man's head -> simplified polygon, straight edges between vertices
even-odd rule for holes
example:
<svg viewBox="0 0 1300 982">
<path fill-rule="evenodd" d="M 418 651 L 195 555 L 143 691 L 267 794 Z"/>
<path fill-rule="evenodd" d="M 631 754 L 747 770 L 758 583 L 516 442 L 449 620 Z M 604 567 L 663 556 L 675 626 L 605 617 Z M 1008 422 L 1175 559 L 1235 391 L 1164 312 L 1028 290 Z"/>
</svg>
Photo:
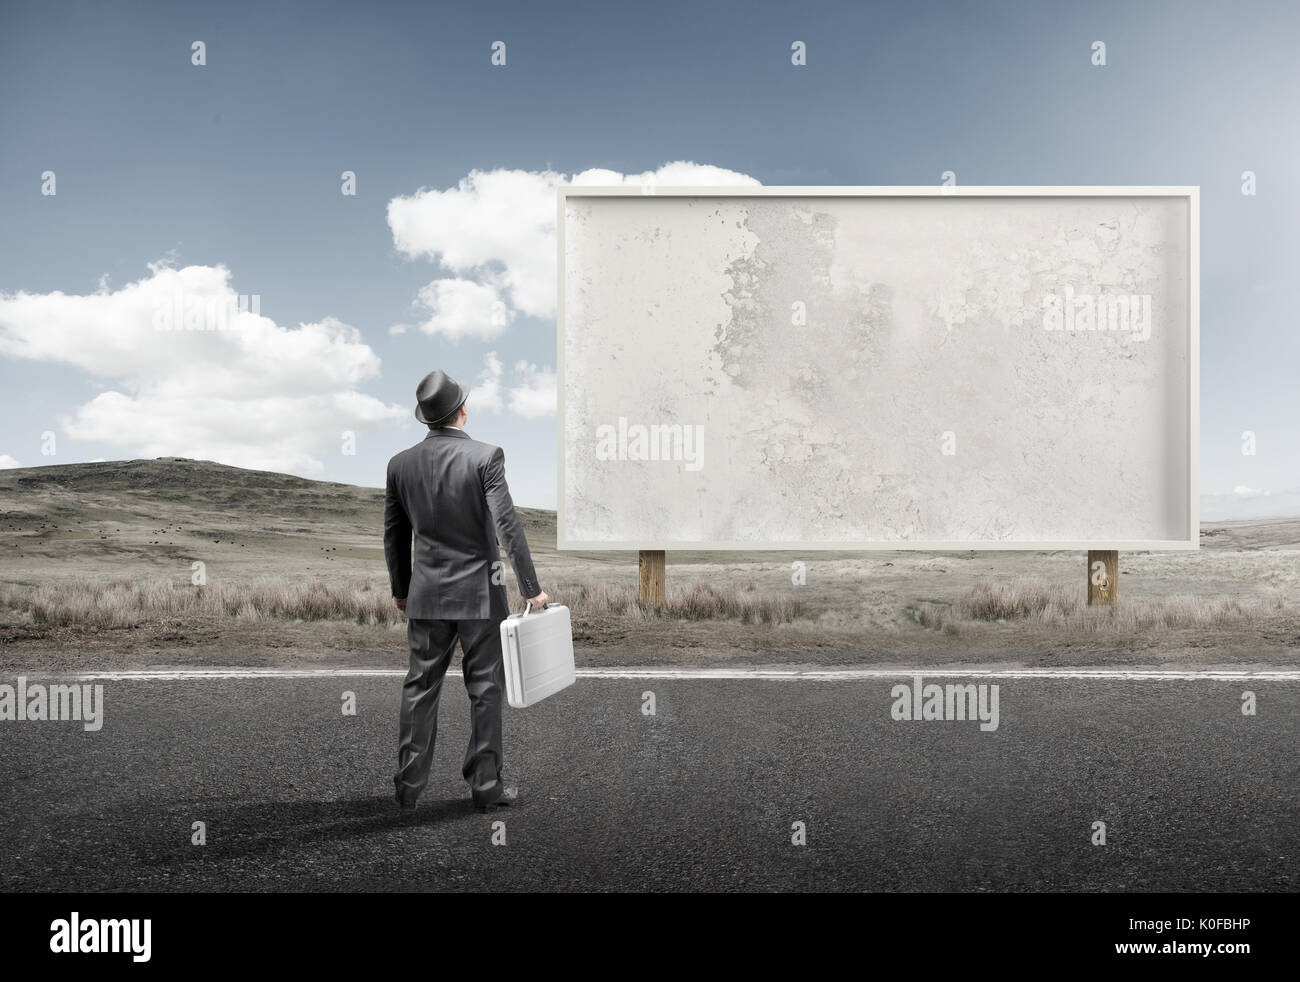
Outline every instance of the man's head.
<svg viewBox="0 0 1300 982">
<path fill-rule="evenodd" d="M 417 388 L 417 404 L 415 415 L 418 420 L 432 427 L 451 425 L 457 422 L 464 413 L 463 407 L 468 395 L 468 389 L 458 384 L 441 370 L 435 370 L 423 378 Z"/>
<path fill-rule="evenodd" d="M 435 424 L 430 424 L 430 428 L 449 427 L 463 428 L 467 417 L 467 411 L 464 405 L 461 405 L 451 416 Z"/>
</svg>

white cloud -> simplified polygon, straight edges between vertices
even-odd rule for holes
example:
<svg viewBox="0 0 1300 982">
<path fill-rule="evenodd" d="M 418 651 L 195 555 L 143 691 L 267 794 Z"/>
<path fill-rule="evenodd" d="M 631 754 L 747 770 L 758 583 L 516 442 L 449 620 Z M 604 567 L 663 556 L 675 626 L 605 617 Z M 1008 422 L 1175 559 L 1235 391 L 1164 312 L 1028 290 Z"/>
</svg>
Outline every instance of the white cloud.
<svg viewBox="0 0 1300 982">
<path fill-rule="evenodd" d="M 447 190 L 421 189 L 411 196 L 391 199 L 388 206 L 388 219 L 396 247 L 412 258 L 429 257 L 460 277 L 470 274 L 507 292 L 513 307 L 533 316 L 548 316 L 554 311 L 554 284 L 547 281 L 546 266 L 550 265 L 553 279 L 555 243 L 555 189 L 564 178 L 560 173 L 513 170 L 475 171 L 460 181 L 458 186 Z"/>
<path fill-rule="evenodd" d="M 380 360 L 355 329 L 331 318 L 290 329 L 240 306 L 226 266 L 191 266 L 179 269 L 153 263 L 148 276 L 110 293 L 106 285 L 91 295 L 0 293 L 0 355 L 78 366 L 113 386 L 60 420 L 64 431 L 76 437 L 129 447 L 141 457 L 176 456 L 215 460 L 239 466 L 315 475 L 325 470 L 317 454 L 339 448 L 342 430 L 360 430 L 388 421 L 405 420 L 410 411 L 358 392 L 358 384 L 378 376 Z M 215 326 L 209 330 L 164 329 L 170 322 L 178 326 Z"/>
<path fill-rule="evenodd" d="M 504 381 L 504 365 L 494 351 L 486 354 L 484 367 L 471 391 L 467 404 L 468 409 L 499 414 L 506 410 L 526 418 L 536 418 L 554 414 L 556 410 L 556 373 L 553 369 L 539 367 L 526 361 L 517 361 L 512 370 L 512 384 L 506 385 Z"/>
<path fill-rule="evenodd" d="M 8 469 L 19 468 L 23 466 L 18 460 L 7 454 L 0 454 L 0 469 Z"/>
<path fill-rule="evenodd" d="M 474 281 L 506 303 L 510 320 L 516 313 L 541 318 L 554 317 L 556 302 L 556 190 L 561 184 L 657 186 L 759 185 L 755 178 L 722 168 L 678 160 L 637 175 L 593 168 L 570 177 L 558 172 L 513 170 L 472 171 L 453 188 L 442 190 L 422 188 L 410 196 L 393 198 L 388 205 L 388 220 L 396 248 L 411 258 L 430 258 L 457 278 L 436 280 L 421 291 L 417 304 L 431 307 L 424 293 L 433 288 L 431 296 L 444 303 L 446 297 L 438 283 Z M 463 319 L 440 320 L 435 316 L 420 326 L 423 331 L 458 336 L 473 333 L 485 338 L 499 334 L 504 325 L 481 324 L 477 331 Z M 483 317 L 482 312 L 465 305 L 457 308 L 465 317 Z"/>
<path fill-rule="evenodd" d="M 511 411 L 526 418 L 535 418 L 555 414 L 557 403 L 557 376 L 554 370 L 541 368 L 525 361 L 519 361 L 514 368 L 514 374 L 521 381 L 509 391 L 508 404 Z"/>
<path fill-rule="evenodd" d="M 503 410 L 504 404 L 501 389 L 503 366 L 494 351 L 486 354 L 484 370 L 479 374 L 476 385 L 472 386 L 467 402 L 467 410 L 484 411 L 499 415 Z"/>
<path fill-rule="evenodd" d="M 1270 495 L 1271 491 L 1255 489 L 1242 485 L 1234 487 L 1232 494 L 1239 498 L 1253 498 Z"/>
<path fill-rule="evenodd" d="M 758 180 L 742 173 L 710 165 L 697 164 L 689 161 L 675 161 L 663 165 L 656 170 L 642 172 L 638 174 L 625 174 L 615 171 L 595 168 L 584 171 L 574 176 L 570 183 L 576 186 L 603 186 L 610 185 L 648 187 L 745 186 L 762 186 Z"/>
<path fill-rule="evenodd" d="M 429 315 L 418 328 L 426 334 L 440 334 L 452 340 L 458 340 L 470 336 L 488 339 L 502 333 L 514 318 L 514 313 L 507 306 L 495 286 L 458 278 L 437 279 L 421 288 L 416 303 L 429 311 Z"/>
</svg>

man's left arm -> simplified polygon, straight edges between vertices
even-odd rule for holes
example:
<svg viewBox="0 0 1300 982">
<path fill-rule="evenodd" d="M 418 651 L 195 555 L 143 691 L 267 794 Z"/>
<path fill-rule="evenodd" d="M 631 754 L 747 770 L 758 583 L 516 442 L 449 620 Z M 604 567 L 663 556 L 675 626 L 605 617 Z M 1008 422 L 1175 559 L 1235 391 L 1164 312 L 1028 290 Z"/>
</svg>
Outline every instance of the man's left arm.
<svg viewBox="0 0 1300 982">
<path fill-rule="evenodd" d="M 481 473 L 486 501 L 494 520 L 499 540 L 512 564 L 522 597 L 526 599 L 532 599 L 542 594 L 522 525 L 514 507 L 505 476 L 503 451 L 496 447 L 485 464 Z"/>
</svg>

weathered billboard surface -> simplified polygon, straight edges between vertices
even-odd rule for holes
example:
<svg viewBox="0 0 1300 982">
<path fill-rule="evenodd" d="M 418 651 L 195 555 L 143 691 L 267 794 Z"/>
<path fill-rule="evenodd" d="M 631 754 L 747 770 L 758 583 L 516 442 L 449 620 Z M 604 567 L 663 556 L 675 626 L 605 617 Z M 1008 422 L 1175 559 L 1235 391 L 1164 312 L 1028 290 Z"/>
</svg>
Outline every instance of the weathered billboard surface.
<svg viewBox="0 0 1300 982">
<path fill-rule="evenodd" d="M 676 189 L 564 188 L 559 197 L 560 548 L 719 549 L 1185 549 L 1197 547 L 1198 315 L 1198 196 L 1195 188 L 755 188 Z"/>
</svg>

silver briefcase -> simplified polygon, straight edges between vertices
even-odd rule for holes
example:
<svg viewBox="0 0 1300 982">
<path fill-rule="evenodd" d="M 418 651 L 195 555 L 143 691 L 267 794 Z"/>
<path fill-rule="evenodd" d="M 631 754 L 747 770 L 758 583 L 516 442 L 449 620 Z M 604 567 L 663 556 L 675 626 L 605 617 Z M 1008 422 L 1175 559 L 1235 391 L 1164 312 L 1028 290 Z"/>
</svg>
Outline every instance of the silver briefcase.
<svg viewBox="0 0 1300 982">
<path fill-rule="evenodd" d="M 531 611 L 531 604 L 523 613 L 510 615 L 500 625 L 507 699 L 510 707 L 521 708 L 530 706 L 575 683 L 576 675 L 569 609 L 563 605 L 547 603 L 540 611 Z"/>
</svg>

